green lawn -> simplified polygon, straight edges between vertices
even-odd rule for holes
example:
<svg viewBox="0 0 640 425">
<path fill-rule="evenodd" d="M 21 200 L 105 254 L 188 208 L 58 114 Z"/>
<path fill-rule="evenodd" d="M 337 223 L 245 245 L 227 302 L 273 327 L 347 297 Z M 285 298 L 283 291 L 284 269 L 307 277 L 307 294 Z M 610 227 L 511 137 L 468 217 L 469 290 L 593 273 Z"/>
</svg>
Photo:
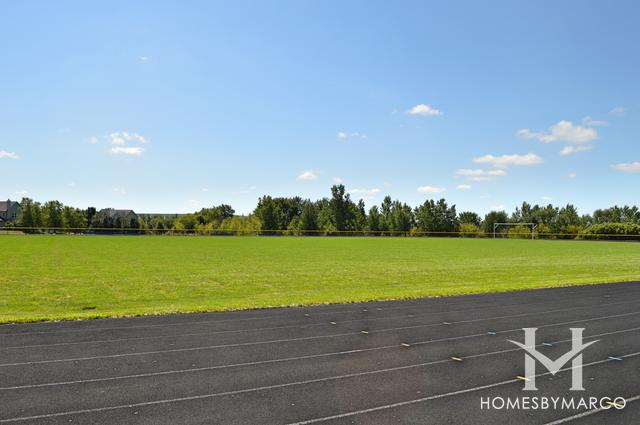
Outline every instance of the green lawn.
<svg viewBox="0 0 640 425">
<path fill-rule="evenodd" d="M 0 272 L 0 322 L 60 319 L 217 310 L 446 295 L 510 290 L 587 283 L 640 280 L 640 244 L 616 242 L 554 241 L 412 238 L 236 237 L 69 236 L 0 236 L 3 266 Z"/>
</svg>

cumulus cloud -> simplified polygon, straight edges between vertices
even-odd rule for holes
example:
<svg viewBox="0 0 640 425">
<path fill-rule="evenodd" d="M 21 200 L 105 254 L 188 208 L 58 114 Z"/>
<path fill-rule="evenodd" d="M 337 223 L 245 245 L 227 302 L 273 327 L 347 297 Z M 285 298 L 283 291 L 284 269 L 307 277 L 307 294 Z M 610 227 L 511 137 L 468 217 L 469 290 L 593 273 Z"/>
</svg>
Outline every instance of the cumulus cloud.
<svg viewBox="0 0 640 425">
<path fill-rule="evenodd" d="M 318 176 L 317 175 L 314 171 L 310 170 L 306 170 L 297 177 L 298 180 L 305 180 L 307 181 L 316 180 Z"/>
<path fill-rule="evenodd" d="M 114 132 L 105 137 L 108 143 L 112 146 L 110 150 L 111 154 L 137 155 L 141 155 L 145 149 L 140 146 L 131 146 L 132 144 L 136 145 L 149 143 L 149 140 L 137 133 L 131 133 L 125 131 L 121 132 Z M 89 138 L 89 143 L 95 144 L 99 142 L 96 137 Z"/>
<path fill-rule="evenodd" d="M 527 139 L 536 139 L 545 143 L 557 142 L 555 141 L 577 144 L 587 143 L 594 140 L 599 136 L 595 129 L 578 125 L 566 120 L 562 120 L 550 127 L 548 132 L 534 132 L 526 128 L 518 131 L 517 134 L 521 137 Z"/>
<path fill-rule="evenodd" d="M 421 193 L 431 193 L 429 194 L 441 193 L 446 192 L 447 189 L 443 187 L 425 186 L 421 186 L 417 188 L 417 191 Z"/>
<path fill-rule="evenodd" d="M 333 177 L 332 181 L 337 184 L 341 184 L 345 181 L 340 177 Z"/>
<path fill-rule="evenodd" d="M 438 116 L 444 114 L 441 111 L 427 104 L 417 104 L 407 111 L 410 115 L 432 116 Z"/>
<path fill-rule="evenodd" d="M 12 159 L 16 160 L 20 158 L 18 154 L 14 152 L 10 152 L 5 150 L 0 150 L 0 159 L 6 158 L 8 159 Z"/>
<path fill-rule="evenodd" d="M 344 140 L 348 138 L 348 134 L 345 132 L 338 132 L 336 136 L 337 139 Z"/>
<path fill-rule="evenodd" d="M 634 161 L 636 162 L 612 164 L 612 167 L 617 170 L 625 172 L 636 173 L 640 173 L 640 161 Z"/>
<path fill-rule="evenodd" d="M 142 147 L 136 146 L 115 146 L 110 149 L 111 153 L 115 154 L 136 155 L 140 155 L 142 154 L 144 150 Z"/>
<path fill-rule="evenodd" d="M 130 133 L 125 131 L 123 132 L 114 132 L 108 135 L 107 137 L 109 141 L 112 145 L 124 145 L 130 142 L 135 142 L 145 144 L 150 142 L 146 138 L 141 135 L 137 133 Z"/>
<path fill-rule="evenodd" d="M 472 186 L 468 184 L 460 184 L 456 186 L 457 189 L 462 190 L 471 190 L 472 188 Z"/>
<path fill-rule="evenodd" d="M 516 166 L 527 166 L 541 164 L 543 161 L 541 157 L 533 153 L 529 153 L 524 155 L 520 155 L 516 154 L 496 156 L 490 154 L 472 159 L 474 163 L 485 164 L 489 164 L 497 168 L 506 168 L 513 165 Z"/>
<path fill-rule="evenodd" d="M 593 145 L 578 145 L 580 146 L 566 145 L 560 152 L 561 155 L 569 155 L 575 153 L 584 152 L 593 149 Z"/>
<path fill-rule="evenodd" d="M 456 171 L 456 175 L 460 176 L 465 177 L 469 180 L 474 181 L 490 181 L 502 176 L 506 175 L 506 171 L 502 169 L 485 170 L 483 169 L 460 169 Z"/>
</svg>

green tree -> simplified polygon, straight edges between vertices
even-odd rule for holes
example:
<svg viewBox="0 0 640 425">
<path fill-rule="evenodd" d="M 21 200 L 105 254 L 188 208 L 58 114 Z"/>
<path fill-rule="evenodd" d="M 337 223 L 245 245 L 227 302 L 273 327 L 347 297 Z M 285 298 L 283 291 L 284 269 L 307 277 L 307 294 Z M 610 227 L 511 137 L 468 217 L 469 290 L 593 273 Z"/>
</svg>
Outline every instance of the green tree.
<svg viewBox="0 0 640 425">
<path fill-rule="evenodd" d="M 371 233 L 375 235 L 379 235 L 379 231 L 381 230 L 380 224 L 381 224 L 382 217 L 377 206 L 373 205 L 370 209 L 367 218 L 367 228 Z"/>
<path fill-rule="evenodd" d="M 489 233 L 489 234 L 493 233 L 493 227 L 494 223 L 504 223 L 508 222 L 508 214 L 504 211 L 492 211 L 485 215 L 483 223 L 484 232 Z"/>
<path fill-rule="evenodd" d="M 20 211 L 17 222 L 18 226 L 23 227 L 35 227 L 34 210 L 34 203 L 32 199 L 24 197 L 20 203 Z"/>
<path fill-rule="evenodd" d="M 45 226 L 49 228 L 63 228 L 63 205 L 58 201 L 49 201 L 44 204 L 43 208 L 44 222 Z"/>
<path fill-rule="evenodd" d="M 466 212 L 461 212 L 458 217 L 458 219 L 461 225 L 464 224 L 472 224 L 479 227 L 481 224 L 481 218 L 477 213 L 469 211 L 464 211 Z"/>
</svg>

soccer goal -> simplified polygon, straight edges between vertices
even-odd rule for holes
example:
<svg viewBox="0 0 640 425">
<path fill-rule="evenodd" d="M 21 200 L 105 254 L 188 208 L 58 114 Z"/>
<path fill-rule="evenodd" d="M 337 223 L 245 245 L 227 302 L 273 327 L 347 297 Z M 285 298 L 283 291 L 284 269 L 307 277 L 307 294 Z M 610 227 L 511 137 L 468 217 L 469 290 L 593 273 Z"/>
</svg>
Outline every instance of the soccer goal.
<svg viewBox="0 0 640 425">
<path fill-rule="evenodd" d="M 535 239 L 535 230 L 538 224 L 534 223 L 494 223 L 493 226 L 493 239 L 497 238 L 497 234 L 498 230 L 502 227 L 507 227 L 526 226 L 530 228 L 531 234 L 531 240 Z"/>
</svg>

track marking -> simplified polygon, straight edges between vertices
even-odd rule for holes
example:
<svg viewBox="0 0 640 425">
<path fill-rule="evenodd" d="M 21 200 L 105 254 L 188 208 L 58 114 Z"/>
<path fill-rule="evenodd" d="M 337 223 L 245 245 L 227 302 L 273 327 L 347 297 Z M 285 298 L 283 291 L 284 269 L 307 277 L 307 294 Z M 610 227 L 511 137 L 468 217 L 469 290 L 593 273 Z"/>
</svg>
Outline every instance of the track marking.
<svg viewBox="0 0 640 425">
<path fill-rule="evenodd" d="M 240 343 L 205 346 L 141 352 L 114 354 L 110 355 L 57 359 L 10 363 L 0 364 L 0 367 L 5 367 L 26 365 L 55 363 L 75 361 L 82 361 L 98 359 L 116 358 L 166 353 L 196 351 L 222 348 L 241 347 L 277 343 L 301 341 L 358 335 L 361 332 L 349 332 L 345 333 L 335 334 L 285 339 L 260 341 Z M 588 308 L 592 308 L 597 306 L 587 306 L 570 309 L 562 309 L 494 317 L 459 321 L 453 323 L 473 323 L 490 320 L 546 314 L 550 312 L 565 311 Z M 394 332 L 392 331 L 411 329 L 440 326 L 440 323 L 435 323 L 391 328 L 386 328 L 369 331 L 371 333 Z M 640 314 L 640 312 L 633 312 L 601 317 L 602 318 L 613 318 Z M 586 321 L 584 319 L 567 322 L 572 323 Z M 458 339 L 462 337 L 453 337 L 451 340 Z M 596 307 L 604 306 L 602 303 Z M 483 334 L 477 334 L 473 336 L 485 335 Z"/>
<path fill-rule="evenodd" d="M 324 323 L 314 323 L 310 324 L 301 324 L 271 327 L 256 328 L 235 330 L 210 331 L 190 333 L 185 333 L 164 335 L 143 337 L 137 337 L 115 338 L 111 339 L 82 341 L 68 342 L 45 344 L 21 345 L 17 346 L 0 347 L 0 351 L 5 350 L 13 350 L 29 348 L 35 348 L 76 345 L 88 344 L 109 343 L 127 341 L 145 340 L 206 335 L 214 335 L 232 333 L 256 332 L 270 330 L 318 327 L 327 325 Z M 365 322 L 394 319 L 403 319 L 406 315 L 396 315 L 376 318 L 362 319 L 354 319 L 341 321 L 341 323 L 350 323 Z M 417 316 L 426 316 L 441 313 L 435 312 L 428 312 Z M 456 311 L 459 312 L 474 311 L 482 308 L 475 308 Z M 25 334 L 19 333 L 14 334 L 5 334 L 11 336 L 19 336 Z M 337 325 L 337 323 L 331 320 L 330 325 Z M 513 305 L 506 305 L 499 308 L 511 307 Z M 584 307 L 575 307 L 578 308 L 586 308 Z M 49 332 L 44 333 L 49 335 Z M 0 337 L 5 336 L 0 334 Z"/>
<path fill-rule="evenodd" d="M 587 417 L 600 412 L 610 410 L 608 409 L 599 408 L 571 416 L 567 417 L 554 421 L 546 423 L 545 425 L 558 425 Z M 630 398 L 626 398 L 626 404 L 640 400 L 640 394 Z"/>
<path fill-rule="evenodd" d="M 608 358 L 612 360 L 618 361 L 622 361 L 623 359 L 619 357 L 609 356 Z"/>
<path fill-rule="evenodd" d="M 424 402 L 459 395 L 509 384 L 520 381 L 517 379 L 510 379 L 512 380 L 503 381 L 491 384 L 435 395 L 413 400 L 384 405 L 371 408 L 334 415 L 320 418 L 316 418 L 288 424 L 286 425 L 305 425 L 322 422 L 330 420 L 347 418 L 363 414 L 395 408 Z M 582 365 L 583 368 L 605 363 L 612 360 L 606 359 L 589 363 Z M 624 357 L 634 357 L 640 355 L 640 351 L 623 356 Z M 550 371 L 536 375 L 535 377 L 550 375 Z M 565 371 L 573 369 L 573 367 L 569 367 L 558 370 Z M 557 424 L 557 421 L 552 424 Z"/>
<path fill-rule="evenodd" d="M 526 381 L 530 381 L 530 379 L 524 376 L 519 375 L 515 377 L 517 378 L 515 379 Z"/>
<path fill-rule="evenodd" d="M 308 327 L 326 326 L 326 323 L 313 323 L 309 324 L 300 324 L 270 327 L 231 330 L 211 331 L 198 332 L 185 334 L 186 333 L 153 336 L 116 338 L 101 340 L 78 341 L 47 344 L 38 344 L 0 347 L 0 350 L 62 346 L 88 344 L 106 343 L 126 341 L 156 339 L 191 336 L 204 335 L 213 335 L 231 333 L 235 333 L 256 332 L 268 330 L 289 329 Z M 398 315 L 364 319 L 353 319 L 341 321 L 341 323 L 354 323 L 366 321 L 376 321 L 394 319 L 402 319 L 407 316 L 403 315 Z M 487 307 L 475 307 L 475 308 L 455 310 L 447 312 L 428 312 L 416 315 L 419 317 L 449 313 L 456 313 L 480 310 L 485 310 Z M 85 331 L 85 330 L 67 330 L 69 331 L 0 334 L 0 338 L 7 336 L 18 336 L 38 334 L 55 334 Z M 132 329 L 161 326 L 162 325 L 150 325 L 148 326 L 139 326 L 112 328 L 96 329 L 85 329 L 88 331 L 115 330 L 120 329 Z M 600 304 L 588 306 L 571 307 L 576 309 L 587 308 L 594 306 L 626 304 L 633 303 L 628 301 L 614 303 Z M 503 305 L 499 309 L 520 305 L 520 303 L 515 304 Z M 417 317 L 411 313 L 410 318 Z M 192 322 L 197 324 L 202 322 Z M 188 324 L 188 322 L 184 322 L 183 324 Z M 179 324 L 172 324 L 171 326 Z"/>
<path fill-rule="evenodd" d="M 463 360 L 463 359 L 458 357 L 452 356 L 450 359 L 457 362 L 462 362 Z"/>
<path fill-rule="evenodd" d="M 299 318 L 290 314 L 283 314 L 265 315 L 264 312 L 256 312 L 254 317 L 242 317 L 230 319 L 187 321 L 176 323 L 127 326 L 102 327 L 64 330 L 56 329 L 48 331 L 19 332 L 13 333 L 0 334 L 0 336 L 12 336 L 46 334 L 56 334 L 101 331 L 121 330 L 147 328 L 165 327 L 200 324 L 212 324 L 245 321 L 286 318 L 294 319 Z M 434 301 L 438 298 L 423 298 L 418 300 L 412 305 L 405 305 L 394 307 L 388 307 L 384 310 L 403 310 L 429 307 L 434 302 L 428 303 L 424 301 Z M 485 299 L 481 301 L 489 305 L 485 305 L 458 310 L 431 312 L 424 314 L 441 314 L 477 310 L 482 310 L 493 307 L 495 300 L 486 301 Z M 314 316 L 323 315 L 358 313 L 362 310 L 338 310 L 336 311 L 326 311 L 314 312 Z M 535 302 L 543 303 L 550 301 L 547 298 L 551 295 L 547 293 L 537 293 L 528 295 L 536 297 Z M 11 323 L 9 324 L 0 324 L 0 329 L 18 326 L 18 324 Z M 456 306 L 456 302 L 436 304 L 439 307 Z M 229 312 L 197 313 L 194 314 L 209 314 L 236 313 L 239 311 L 233 311 Z M 585 301 L 591 298 L 601 298 L 600 295 L 594 294 L 595 295 L 588 294 Z M 52 322 L 29 324 L 32 326 L 43 326 L 48 325 Z M 561 289 L 567 287 L 557 287 L 555 288 L 542 288 L 532 291 L 542 291 L 550 289 Z M 521 302 L 511 304 L 507 304 L 499 307 L 515 306 L 521 305 Z M 415 300 L 398 300 L 407 304 Z M 611 305 L 631 303 L 629 302 L 610 303 Z M 500 293 L 499 295 L 516 294 L 514 293 Z M 396 301 L 381 301 L 389 303 L 398 302 Z M 468 296 L 477 296 L 478 294 L 471 294 Z M 479 294 L 481 295 L 497 295 L 495 294 Z M 114 319 L 106 318 L 102 320 L 112 320 Z M 408 315 L 413 318 L 413 313 Z M 248 312 L 241 312 L 247 315 Z M 555 300 L 556 295 L 552 296 Z"/>
<path fill-rule="evenodd" d="M 386 346 L 367 349 L 357 349 L 344 351 L 278 359 L 222 365 L 187 369 L 119 376 L 60 382 L 26 385 L 0 388 L 0 391 L 33 388 L 79 384 L 141 378 L 154 376 L 158 376 L 206 371 L 236 367 L 252 366 L 256 365 L 274 363 L 297 360 L 301 360 L 342 355 L 347 355 L 376 350 L 392 348 L 397 348 L 397 346 Z M 466 358 L 474 358 L 519 351 L 521 348 L 514 348 L 466 356 Z M 598 334 L 585 337 L 587 339 L 618 334 L 640 330 L 640 327 L 626 329 Z M 449 339 L 427 341 L 423 343 L 447 341 Z M 573 339 L 558 340 L 557 343 L 569 342 Z M 521 328 L 501 332 L 507 333 L 521 330 Z M 539 328 L 558 326 L 554 324 L 541 326 Z M 443 360 L 434 362 L 434 364 L 446 362 L 448 360 Z M 568 324 L 564 322 L 557 325 Z"/>
<path fill-rule="evenodd" d="M 401 346 L 406 347 L 410 347 L 410 344 L 406 343 L 401 343 Z"/>
<path fill-rule="evenodd" d="M 172 403 L 205 399 L 246 393 L 328 381 L 368 375 L 418 367 L 446 362 L 450 360 L 441 360 L 434 362 L 391 368 L 309 380 L 237 390 L 215 393 L 145 402 L 71 411 L 5 419 L 0 420 L 0 423 L 9 423 L 81 414 L 103 412 L 138 407 L 168 404 Z M 435 395 L 418 399 L 375 407 L 321 418 L 317 418 L 289 424 L 290 425 L 303 425 L 348 417 L 371 412 L 438 399 L 518 382 L 517 378 L 505 381 L 469 388 L 447 393 Z M 583 364 L 582 368 L 609 362 L 612 360 L 607 359 Z M 640 351 L 622 356 L 623 357 L 633 357 L 640 355 Z M 536 375 L 536 377 L 549 375 L 550 371 Z M 573 369 L 569 367 L 558 370 L 564 371 Z M 519 351 L 519 349 L 513 349 L 507 351 Z"/>
</svg>

